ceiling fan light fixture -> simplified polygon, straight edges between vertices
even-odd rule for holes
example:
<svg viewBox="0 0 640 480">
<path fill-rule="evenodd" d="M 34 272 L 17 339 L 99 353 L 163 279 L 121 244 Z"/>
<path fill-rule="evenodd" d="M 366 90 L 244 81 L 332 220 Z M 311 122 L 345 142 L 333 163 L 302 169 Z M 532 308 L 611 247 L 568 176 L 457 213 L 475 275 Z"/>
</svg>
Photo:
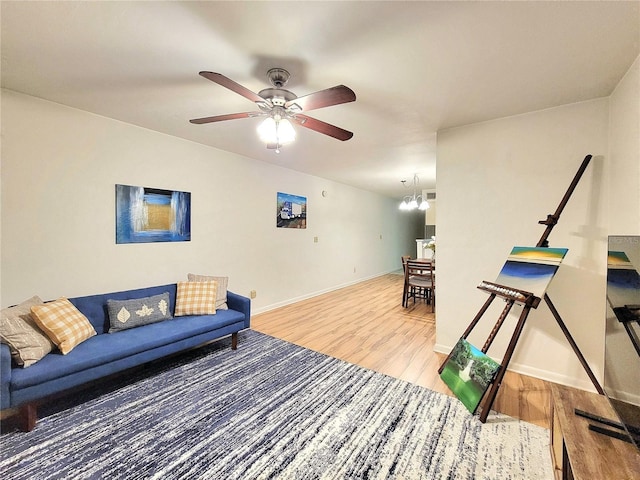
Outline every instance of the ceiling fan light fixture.
<svg viewBox="0 0 640 480">
<path fill-rule="evenodd" d="M 351 89 L 343 85 L 339 85 L 299 97 L 293 93 L 283 88 L 289 80 L 289 72 L 281 68 L 272 68 L 266 74 L 273 88 L 263 89 L 256 93 L 219 73 L 207 71 L 199 71 L 201 76 L 244 97 L 257 105 L 259 112 L 246 112 L 204 117 L 188 120 L 192 123 L 200 125 L 230 120 L 257 117 L 267 117 L 257 129 L 260 139 L 267 144 L 267 148 L 272 149 L 278 152 L 281 145 L 293 142 L 296 138 L 296 132 L 291 122 L 292 121 L 305 128 L 342 141 L 350 140 L 354 133 L 300 113 L 308 111 L 356 101 L 356 95 Z"/>
<path fill-rule="evenodd" d="M 258 127 L 258 133 L 261 140 L 267 144 L 284 145 L 293 142 L 296 137 L 296 133 L 291 123 L 288 119 L 284 118 L 281 119 L 279 115 L 274 115 L 266 118 Z"/>
</svg>

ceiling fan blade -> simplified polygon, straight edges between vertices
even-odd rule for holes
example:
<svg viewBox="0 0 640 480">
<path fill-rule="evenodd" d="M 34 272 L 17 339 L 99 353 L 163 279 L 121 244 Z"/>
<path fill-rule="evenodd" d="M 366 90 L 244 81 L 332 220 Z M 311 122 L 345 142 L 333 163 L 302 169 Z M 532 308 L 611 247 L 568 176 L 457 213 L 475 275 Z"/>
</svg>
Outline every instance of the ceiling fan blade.
<svg viewBox="0 0 640 480">
<path fill-rule="evenodd" d="M 349 88 L 343 85 L 336 86 L 291 100 L 285 103 L 284 107 L 287 109 L 292 107 L 296 109 L 295 104 L 299 107 L 301 111 L 307 111 L 326 107 L 356 101 L 356 94 Z"/>
<path fill-rule="evenodd" d="M 188 120 L 194 124 L 203 124 L 222 121 L 229 120 L 244 118 L 254 117 L 260 115 L 255 112 L 246 112 L 242 113 L 238 113 L 222 115 L 206 117 Z"/>
<path fill-rule="evenodd" d="M 292 119 L 298 124 L 304 127 L 335 138 L 342 141 L 346 141 L 353 137 L 353 133 L 336 126 L 327 123 L 305 115 L 298 114 Z"/>
<path fill-rule="evenodd" d="M 218 84 L 235 92 L 256 103 L 265 103 L 265 99 L 261 97 L 257 94 L 243 86 L 223 75 L 218 73 L 206 71 L 202 71 L 198 74 Z"/>
</svg>

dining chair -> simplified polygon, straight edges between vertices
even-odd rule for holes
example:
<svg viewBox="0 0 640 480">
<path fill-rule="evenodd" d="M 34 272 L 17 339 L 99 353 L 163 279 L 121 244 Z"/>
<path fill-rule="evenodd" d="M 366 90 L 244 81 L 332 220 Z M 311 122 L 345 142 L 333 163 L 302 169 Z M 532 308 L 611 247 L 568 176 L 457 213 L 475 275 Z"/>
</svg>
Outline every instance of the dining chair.
<svg viewBox="0 0 640 480">
<path fill-rule="evenodd" d="M 402 303 L 403 307 L 408 307 L 409 298 L 413 298 L 415 304 L 416 297 L 422 298 L 431 305 L 431 311 L 435 312 L 435 273 L 433 267 L 433 262 L 427 261 L 407 260 L 404 272 L 403 301 Z"/>
<path fill-rule="evenodd" d="M 401 260 L 403 271 L 403 275 L 405 275 L 406 271 L 406 265 L 407 261 L 411 259 L 410 255 L 403 255 L 405 256 L 401 256 Z M 404 308 L 405 304 L 405 299 L 407 286 L 406 279 L 403 283 L 402 301 L 402 305 Z"/>
</svg>

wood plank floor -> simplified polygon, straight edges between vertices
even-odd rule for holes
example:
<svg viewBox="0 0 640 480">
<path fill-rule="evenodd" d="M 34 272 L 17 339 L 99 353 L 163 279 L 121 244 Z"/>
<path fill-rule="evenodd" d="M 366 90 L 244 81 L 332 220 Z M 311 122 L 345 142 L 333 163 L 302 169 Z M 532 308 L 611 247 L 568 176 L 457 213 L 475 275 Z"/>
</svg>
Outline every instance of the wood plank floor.
<svg viewBox="0 0 640 480">
<path fill-rule="evenodd" d="M 402 275 L 388 274 L 364 282 L 260 314 L 252 316 L 252 329 L 325 354 L 443 393 L 452 395 L 448 388 L 441 380 L 437 371 L 445 356 L 433 351 L 435 343 L 435 318 L 430 306 L 420 302 L 407 308 L 401 307 L 402 285 Z M 550 384 L 542 380 L 507 371 L 493 408 L 502 413 L 548 428 L 550 424 Z"/>
</svg>

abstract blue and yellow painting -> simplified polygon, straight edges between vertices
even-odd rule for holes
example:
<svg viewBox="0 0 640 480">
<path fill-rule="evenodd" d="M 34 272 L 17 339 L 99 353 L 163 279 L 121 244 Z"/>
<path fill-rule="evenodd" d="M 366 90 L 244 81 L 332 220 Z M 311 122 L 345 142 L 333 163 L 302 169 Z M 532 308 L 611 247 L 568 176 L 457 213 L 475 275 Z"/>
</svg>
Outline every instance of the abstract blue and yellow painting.
<svg viewBox="0 0 640 480">
<path fill-rule="evenodd" d="M 630 308 L 634 306 L 637 311 L 640 305 L 640 275 L 637 270 L 631 262 L 625 252 L 619 251 L 609 251 L 607 265 L 607 299 L 614 312 L 619 308 L 625 307 Z"/>
<path fill-rule="evenodd" d="M 154 188 L 124 185 L 116 184 L 116 244 L 133 243 L 164 242 L 191 241 L 191 194 L 187 192 L 173 191 Z"/>
<path fill-rule="evenodd" d="M 495 283 L 532 293 L 536 297 L 542 298 L 547 288 L 568 250 L 564 248 L 522 247 L 515 246 L 512 250 Z"/>
</svg>

